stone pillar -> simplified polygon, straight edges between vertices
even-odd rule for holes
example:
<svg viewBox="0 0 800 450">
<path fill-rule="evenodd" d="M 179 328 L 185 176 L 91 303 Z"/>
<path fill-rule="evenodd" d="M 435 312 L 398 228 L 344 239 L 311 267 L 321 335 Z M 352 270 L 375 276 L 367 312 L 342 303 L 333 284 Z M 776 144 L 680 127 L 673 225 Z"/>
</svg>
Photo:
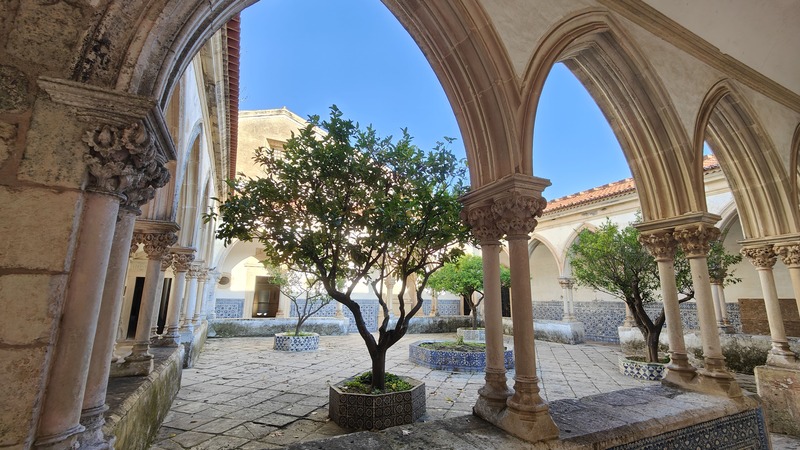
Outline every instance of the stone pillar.
<svg viewBox="0 0 800 450">
<path fill-rule="evenodd" d="M 430 316 L 434 317 L 438 317 L 439 316 L 438 305 L 438 294 L 436 291 L 432 291 L 431 298 L 431 305 Z"/>
<path fill-rule="evenodd" d="M 391 318 L 395 317 L 394 308 L 395 300 L 394 302 L 395 297 L 394 293 L 395 279 L 390 275 L 384 280 L 384 284 L 386 288 L 387 297 L 386 301 L 390 319 Z"/>
<path fill-rule="evenodd" d="M 166 330 L 161 341 L 163 345 L 170 346 L 177 346 L 181 343 L 180 330 L 180 318 L 186 283 L 186 275 L 194 258 L 194 248 L 177 247 L 171 249 L 173 265 L 173 271 L 175 275 L 171 297 L 168 305 Z"/>
<path fill-rule="evenodd" d="M 148 258 L 134 343 L 131 354 L 126 357 L 121 369 L 130 376 L 146 376 L 152 371 L 153 363 L 153 355 L 149 352 L 153 313 L 153 309 L 157 303 L 156 294 L 158 290 L 158 281 L 161 270 L 161 262 L 171 246 L 177 241 L 177 225 L 169 222 L 137 221 L 137 230 L 133 238 L 144 244 L 144 250 Z"/>
<path fill-rule="evenodd" d="M 181 328 L 182 332 L 193 333 L 194 329 L 193 316 L 194 318 L 198 286 L 198 265 L 192 263 L 187 274 L 187 287 L 184 301 L 186 309 L 185 317 Z"/>
<path fill-rule="evenodd" d="M 207 273 L 208 269 L 198 265 L 196 269 L 197 287 L 197 297 L 195 305 L 195 313 L 192 320 L 194 326 L 200 326 L 204 314 L 203 305 L 205 297 L 205 286 L 207 278 Z"/>
<path fill-rule="evenodd" d="M 512 394 L 507 385 L 506 371 L 504 361 L 503 327 L 499 252 L 502 233 L 497 227 L 497 221 L 490 205 L 472 206 L 466 204 L 462 217 L 472 229 L 472 233 L 480 241 L 484 276 L 484 311 L 486 354 L 485 385 L 478 390 L 479 398 L 474 408 L 477 414 L 482 417 L 496 415 L 505 408 L 508 399 Z"/>
<path fill-rule="evenodd" d="M 781 256 L 782 261 L 787 268 L 790 276 L 798 311 L 800 314 L 800 242 L 794 242 L 790 243 L 775 244 L 774 248 L 776 253 Z"/>
<path fill-rule="evenodd" d="M 677 247 L 677 242 L 674 238 L 672 229 L 643 232 L 638 239 L 654 257 L 657 263 L 669 342 L 670 362 L 667 367 L 668 371 L 664 378 L 665 382 L 685 387 L 697 376 L 696 368 L 689 363 L 684 339 L 674 267 L 674 258 Z"/>
<path fill-rule="evenodd" d="M 798 368 L 796 355 L 790 349 L 787 340 L 775 282 L 773 272 L 773 267 L 777 260 L 777 256 L 771 244 L 757 246 L 747 246 L 742 248 L 741 254 L 748 258 L 755 267 L 761 284 L 770 331 L 772 346 L 767 358 L 767 365 L 792 368 Z"/>
<path fill-rule="evenodd" d="M 500 230 L 506 233 L 509 249 L 511 280 L 511 287 L 514 292 L 514 300 L 511 306 L 514 312 L 513 321 L 514 332 L 515 376 L 514 393 L 507 401 L 506 422 L 511 433 L 529 440 L 544 440 L 558 438 L 558 429 L 549 414 L 549 409 L 539 394 L 538 379 L 536 372 L 536 362 L 531 294 L 529 281 L 530 267 L 528 248 L 529 235 L 538 223 L 536 218 L 541 215 L 546 203 L 540 194 L 543 187 L 518 185 L 495 200 L 492 209 L 498 218 L 497 225 Z"/>
<path fill-rule="evenodd" d="M 207 318 L 211 320 L 216 318 L 216 288 L 218 281 L 221 276 L 221 273 L 215 270 L 211 269 L 209 271 L 209 279 L 207 283 L 207 287 L 209 290 L 208 305 L 208 309 Z"/>
<path fill-rule="evenodd" d="M 702 387 L 710 392 L 719 393 L 732 397 L 742 396 L 741 390 L 731 374 L 727 371 L 715 319 L 707 261 L 707 257 L 710 246 L 710 242 L 718 238 L 720 231 L 713 225 L 719 216 L 705 215 L 696 223 L 675 227 L 674 237 L 679 243 L 689 262 L 695 294 L 695 298 L 704 354 L 704 368 L 698 370 Z"/>
<path fill-rule="evenodd" d="M 622 326 L 624 327 L 631 328 L 636 327 L 634 318 L 631 310 L 629 306 L 628 306 L 626 302 L 624 305 L 625 309 L 625 317 Z"/>
<path fill-rule="evenodd" d="M 724 279 L 719 279 L 713 278 L 709 281 L 711 282 L 712 293 L 715 303 L 715 313 L 717 318 L 717 322 L 719 330 L 724 333 L 728 333 L 732 332 L 729 320 L 728 321 L 727 310 L 724 292 Z"/>
<path fill-rule="evenodd" d="M 564 300 L 563 305 L 564 310 L 563 312 L 562 321 L 567 322 L 574 322 L 576 319 L 574 315 L 573 296 L 573 290 L 574 282 L 572 278 L 566 277 L 559 277 L 558 281 L 562 288 Z"/>
<path fill-rule="evenodd" d="M 345 317 L 343 311 L 343 304 L 337 301 L 335 305 L 335 317 L 338 318 L 343 318 Z"/>
</svg>

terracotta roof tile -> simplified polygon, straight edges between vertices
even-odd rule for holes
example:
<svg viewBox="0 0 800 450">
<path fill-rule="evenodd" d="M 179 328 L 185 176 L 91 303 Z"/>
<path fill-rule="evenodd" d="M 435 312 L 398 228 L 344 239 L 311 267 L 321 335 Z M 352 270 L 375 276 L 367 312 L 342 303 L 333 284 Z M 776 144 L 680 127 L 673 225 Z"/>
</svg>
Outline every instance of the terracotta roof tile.
<svg viewBox="0 0 800 450">
<path fill-rule="evenodd" d="M 601 200 L 624 195 L 636 191 L 635 184 L 633 178 L 627 178 L 622 180 L 603 185 L 587 190 L 572 194 L 549 201 L 547 206 L 544 211 L 544 214 L 551 213 Z M 704 171 L 709 171 L 718 168 L 719 164 L 715 156 L 711 155 L 706 155 L 703 159 L 703 167 Z"/>
</svg>

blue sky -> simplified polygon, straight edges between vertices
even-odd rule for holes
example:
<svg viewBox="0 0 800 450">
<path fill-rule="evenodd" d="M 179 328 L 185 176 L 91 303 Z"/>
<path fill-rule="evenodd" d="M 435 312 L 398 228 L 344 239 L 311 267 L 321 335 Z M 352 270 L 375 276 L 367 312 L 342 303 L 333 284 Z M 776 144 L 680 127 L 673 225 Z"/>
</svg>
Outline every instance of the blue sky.
<svg viewBox="0 0 800 450">
<path fill-rule="evenodd" d="M 460 156 L 464 155 L 463 145 L 454 115 L 442 88 L 425 57 L 407 32 L 379 0 L 263 0 L 242 12 L 242 29 L 240 110 L 248 110 L 286 107 L 303 117 L 313 114 L 326 115 L 330 104 L 336 104 L 346 116 L 364 125 L 371 124 L 383 135 L 399 135 L 400 129 L 406 126 L 420 148 L 430 148 L 444 136 L 458 138 L 450 147 Z M 534 175 L 551 179 L 553 185 L 545 190 L 544 196 L 551 199 L 631 176 L 617 142 L 603 115 L 581 85 L 563 65 L 557 65 L 549 75 L 539 106 L 534 134 Z"/>
</svg>

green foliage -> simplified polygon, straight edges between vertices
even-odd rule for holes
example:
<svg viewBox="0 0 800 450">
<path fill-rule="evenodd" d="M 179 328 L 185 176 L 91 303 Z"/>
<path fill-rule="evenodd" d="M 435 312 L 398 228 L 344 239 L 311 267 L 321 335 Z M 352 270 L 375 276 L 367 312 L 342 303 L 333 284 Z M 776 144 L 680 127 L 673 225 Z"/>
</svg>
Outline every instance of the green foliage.
<svg viewBox="0 0 800 450">
<path fill-rule="evenodd" d="M 470 304 L 473 317 L 473 329 L 477 328 L 477 308 L 484 298 L 483 273 L 482 257 L 471 255 L 463 255 L 457 261 L 448 263 L 430 277 L 429 286 L 436 291 L 446 291 L 458 294 Z M 501 280 L 501 285 L 506 287 L 510 286 L 510 269 L 501 266 L 500 274 Z M 476 293 L 480 296 L 476 302 L 473 297 Z"/>
<path fill-rule="evenodd" d="M 373 376 L 371 371 L 354 377 L 354 379 L 344 383 L 344 386 L 351 391 L 367 394 L 378 394 L 394 392 L 399 392 L 411 390 L 413 386 L 398 376 L 390 373 L 385 373 L 384 380 L 384 389 L 375 389 L 373 386 Z"/>
<path fill-rule="evenodd" d="M 329 296 L 345 305 L 351 312 L 373 360 L 373 371 L 382 374 L 386 350 L 404 335 L 410 319 L 422 305 L 421 294 L 431 273 L 459 255 L 459 247 L 468 240 L 468 231 L 459 218 L 461 206 L 457 199 L 465 190 L 464 182 L 466 167 L 441 142 L 432 151 L 424 152 L 413 144 L 411 136 L 404 129 L 399 140 L 379 137 L 372 127 L 363 128 L 344 117 L 334 105 L 327 121 L 311 115 L 308 125 L 289 139 L 282 150 L 263 148 L 257 149 L 255 159 L 268 177 L 229 179 L 230 195 L 218 207 L 218 212 L 205 215 L 206 220 L 219 219 L 217 236 L 228 244 L 235 239 L 261 242 L 269 264 L 289 267 L 313 275 L 322 285 Z M 396 276 L 403 282 L 399 297 L 401 315 L 395 330 L 386 330 L 388 320 L 381 326 L 378 341 L 367 329 L 358 304 L 351 299 L 352 291 L 363 281 L 377 282 L 387 276 Z M 421 279 L 411 299 L 405 297 L 405 280 L 414 273 Z M 379 300 L 386 311 L 386 301 L 379 292 Z M 404 302 L 410 300 L 414 306 L 407 311 Z M 376 387 L 381 387 L 382 378 L 378 376 Z"/>
<path fill-rule="evenodd" d="M 724 280 L 724 285 L 734 284 L 741 282 L 741 278 L 734 277 L 731 267 L 741 262 L 743 258 L 741 254 L 737 253 L 733 254 L 726 252 L 721 240 L 711 242 L 708 258 L 709 277 L 712 281 L 717 280 Z"/>
<path fill-rule="evenodd" d="M 319 279 L 307 273 L 291 270 L 284 273 L 278 273 L 273 277 L 274 283 L 281 285 L 280 290 L 282 294 L 289 298 L 297 313 L 297 319 L 295 329 L 292 335 L 297 336 L 305 335 L 300 332 L 300 329 L 307 319 L 311 317 L 333 300 L 323 290 Z"/>
</svg>

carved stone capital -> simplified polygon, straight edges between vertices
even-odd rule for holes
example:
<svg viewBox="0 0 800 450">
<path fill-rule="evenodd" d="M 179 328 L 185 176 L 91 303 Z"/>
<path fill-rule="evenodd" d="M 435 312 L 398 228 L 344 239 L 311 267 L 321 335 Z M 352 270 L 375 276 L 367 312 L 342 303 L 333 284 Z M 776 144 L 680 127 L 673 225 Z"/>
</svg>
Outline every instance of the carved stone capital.
<svg viewBox="0 0 800 450">
<path fill-rule="evenodd" d="M 209 268 L 203 267 L 201 266 L 198 271 L 198 276 L 197 274 L 198 281 L 202 282 L 206 282 L 209 278 Z"/>
<path fill-rule="evenodd" d="M 675 239 L 673 230 L 662 230 L 653 232 L 640 234 L 638 240 L 657 261 L 670 261 L 674 260 L 675 254 L 677 249 L 678 241 Z"/>
<path fill-rule="evenodd" d="M 752 264 L 758 269 L 771 269 L 775 264 L 777 260 L 777 255 L 772 245 L 764 245 L 766 246 L 749 247 L 745 247 L 740 250 L 741 254 L 749 259 Z"/>
<path fill-rule="evenodd" d="M 150 260 L 161 260 L 165 254 L 169 251 L 169 247 L 173 245 L 177 242 L 177 236 L 174 232 L 146 233 L 138 232 L 134 234 L 134 239 L 138 242 L 143 243 L 145 252 Z"/>
<path fill-rule="evenodd" d="M 171 253 L 173 257 L 173 270 L 176 272 L 188 272 L 195 258 L 194 249 L 188 249 L 181 248 L 177 249 L 172 249 Z"/>
<path fill-rule="evenodd" d="M 173 254 L 170 252 L 166 252 L 161 259 L 161 266 L 160 271 L 164 272 L 170 268 L 172 264 L 173 258 Z"/>
<path fill-rule="evenodd" d="M 133 258 L 134 254 L 138 251 L 140 243 L 137 239 L 137 235 L 136 237 L 135 233 L 131 241 L 129 253 L 129 258 Z"/>
<path fill-rule="evenodd" d="M 482 205 L 469 208 L 465 207 L 462 211 L 461 216 L 462 220 L 470 227 L 473 234 L 482 245 L 499 245 L 499 241 L 502 237 L 503 233 L 497 226 L 497 217 L 493 211 L 492 205 Z"/>
<path fill-rule="evenodd" d="M 780 256 L 784 264 L 789 267 L 800 267 L 800 243 L 793 243 L 789 244 L 776 244 L 774 248 L 775 253 Z"/>
<path fill-rule="evenodd" d="M 497 227 L 507 235 L 508 239 L 518 239 L 523 238 L 528 239 L 528 234 L 533 231 L 538 223 L 537 218 L 541 216 L 548 202 L 542 197 L 523 194 L 514 190 L 510 195 L 496 200 L 492 206 L 492 210 L 497 217 Z"/>
<path fill-rule="evenodd" d="M 559 276 L 558 281 L 560 285 L 563 289 L 572 289 L 574 285 L 574 281 L 572 278 L 568 277 L 560 277 Z"/>
<path fill-rule="evenodd" d="M 199 278 L 201 274 L 203 269 L 201 265 L 197 264 L 189 264 L 189 269 L 187 273 L 187 278 L 191 279 L 195 278 Z"/>
<path fill-rule="evenodd" d="M 707 257 L 710 247 L 710 242 L 718 239 L 721 233 L 719 229 L 705 223 L 677 228 L 674 230 L 673 236 L 680 245 L 687 258 Z"/>
</svg>

